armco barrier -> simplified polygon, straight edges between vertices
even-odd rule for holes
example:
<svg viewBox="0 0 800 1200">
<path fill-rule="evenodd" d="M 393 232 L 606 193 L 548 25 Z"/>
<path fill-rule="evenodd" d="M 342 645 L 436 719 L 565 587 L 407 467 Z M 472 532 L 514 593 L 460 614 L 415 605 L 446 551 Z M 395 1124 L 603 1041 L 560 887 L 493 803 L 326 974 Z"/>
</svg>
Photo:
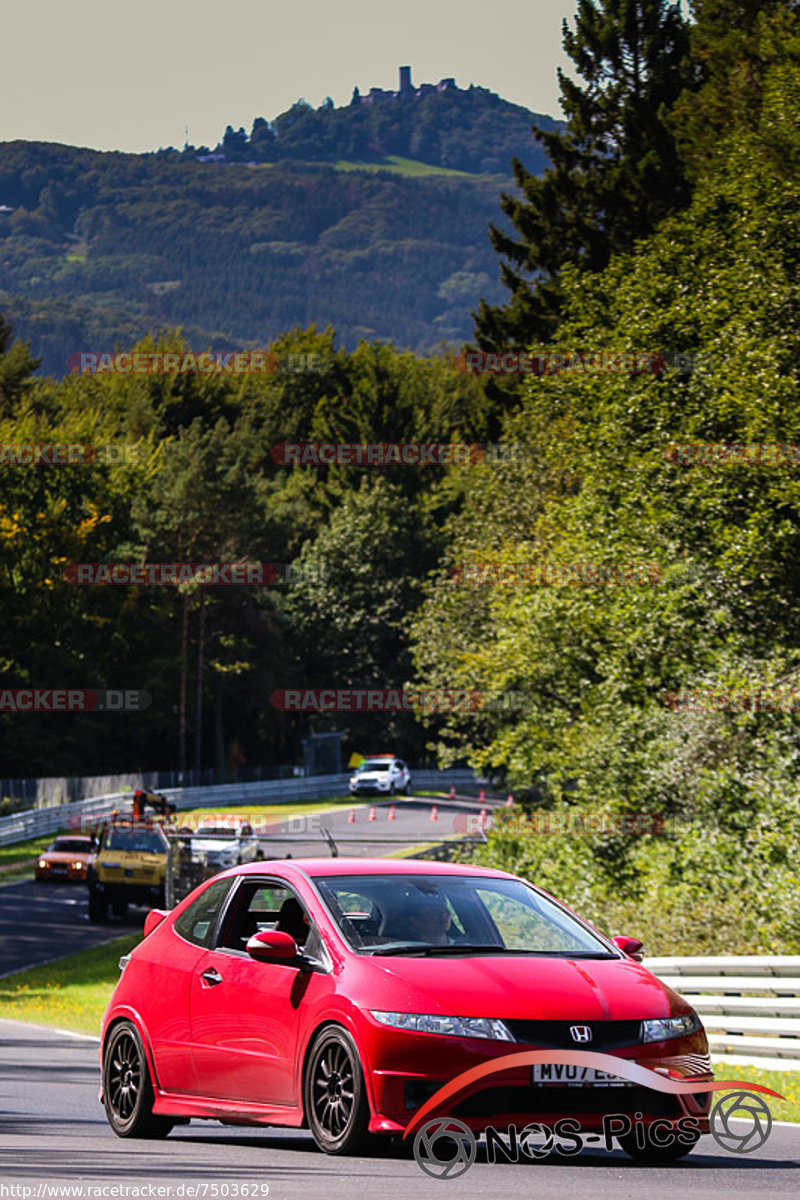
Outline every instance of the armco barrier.
<svg viewBox="0 0 800 1200">
<path fill-rule="evenodd" d="M 800 1070 L 800 956 L 723 956 L 719 957 L 656 957 L 646 959 L 644 965 L 692 1004 L 705 1025 L 713 1060 L 728 1064 L 750 1065 L 767 1070 Z"/>
<path fill-rule="evenodd" d="M 163 793 L 182 810 L 195 808 L 290 803 L 322 799 L 347 794 L 349 774 L 340 774 L 199 787 L 161 789 Z M 77 829 L 84 819 L 104 817 L 131 800 L 132 790 L 20 813 L 0 819 L 0 847 L 72 828 Z M 477 781 L 473 771 L 456 769 L 439 771 L 416 771 L 412 773 L 412 788 L 423 790 L 447 790 L 452 786 L 458 787 L 473 786 Z"/>
</svg>

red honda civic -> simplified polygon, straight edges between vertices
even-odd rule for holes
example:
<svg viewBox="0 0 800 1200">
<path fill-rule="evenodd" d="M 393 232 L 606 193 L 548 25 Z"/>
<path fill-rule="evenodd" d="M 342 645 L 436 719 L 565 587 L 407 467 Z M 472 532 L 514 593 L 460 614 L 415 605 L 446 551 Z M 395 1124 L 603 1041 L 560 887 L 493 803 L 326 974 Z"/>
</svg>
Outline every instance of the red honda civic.
<svg viewBox="0 0 800 1200">
<path fill-rule="evenodd" d="M 467 1085 L 435 1112 L 461 1121 L 471 1130 L 573 1118 L 583 1131 L 601 1130 L 604 1113 L 635 1114 L 639 1128 L 651 1123 L 708 1133 L 709 1092 L 673 1095 L 590 1068 L 539 1064 L 502 1070 L 502 1057 L 525 1050 L 583 1050 L 600 1051 L 691 1083 L 713 1080 L 705 1032 L 691 1006 L 634 959 L 642 945 L 630 938 L 610 940 L 548 894 L 511 874 L 486 868 L 420 861 L 339 859 L 258 862 L 231 869 L 202 884 L 171 912 L 152 911 L 145 922 L 145 938 L 121 964 L 122 974 L 102 1021 L 102 1099 L 110 1126 L 121 1137 L 159 1137 L 192 1117 L 241 1124 L 307 1127 L 323 1152 L 356 1153 L 375 1135 L 400 1135 L 435 1091 L 469 1069 L 492 1060 L 499 1070 Z M 632 1156 L 665 1161 L 689 1153 L 691 1138 L 642 1148 L 632 1134 L 617 1139 Z"/>
</svg>

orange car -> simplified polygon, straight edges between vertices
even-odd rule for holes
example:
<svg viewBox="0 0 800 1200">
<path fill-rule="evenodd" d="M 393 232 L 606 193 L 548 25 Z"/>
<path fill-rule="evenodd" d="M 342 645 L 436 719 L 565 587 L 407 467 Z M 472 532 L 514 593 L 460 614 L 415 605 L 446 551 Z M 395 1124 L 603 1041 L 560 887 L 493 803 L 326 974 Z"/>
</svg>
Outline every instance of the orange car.
<svg viewBox="0 0 800 1200">
<path fill-rule="evenodd" d="M 95 846 L 92 837 L 71 835 L 56 838 L 47 850 L 37 860 L 35 875 L 36 881 L 59 880 L 85 882 L 88 868 L 95 858 Z"/>
</svg>

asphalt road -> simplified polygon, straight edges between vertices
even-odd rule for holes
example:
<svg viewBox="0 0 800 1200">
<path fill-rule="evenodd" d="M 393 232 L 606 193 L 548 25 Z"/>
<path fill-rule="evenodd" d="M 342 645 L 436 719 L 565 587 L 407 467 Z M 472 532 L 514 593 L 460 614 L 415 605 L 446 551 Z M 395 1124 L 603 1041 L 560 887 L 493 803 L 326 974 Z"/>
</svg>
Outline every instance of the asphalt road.
<svg viewBox="0 0 800 1200">
<path fill-rule="evenodd" d="M 350 823 L 350 807 L 288 818 L 276 823 L 261 843 L 266 858 L 328 856 L 331 852 L 321 830 L 326 828 L 335 841 L 341 857 L 385 856 L 424 842 L 461 837 L 467 830 L 468 818 L 478 815 L 481 806 L 475 803 L 399 798 L 393 800 L 354 803 L 355 821 Z M 0 976 L 79 951 L 142 928 L 146 910 L 132 907 L 123 920 L 111 918 L 106 925 L 89 924 L 87 910 L 87 889 L 82 883 L 38 883 L 28 879 L 0 885 Z M 436 821 L 430 819 L 434 802 L 438 811 Z M 394 804 L 394 820 L 388 817 Z M 372 808 L 376 819 L 369 819 Z"/>
<path fill-rule="evenodd" d="M 235 1196 L 231 1184 L 269 1184 L 269 1200 L 349 1200 L 356 1192 L 368 1200 L 414 1200 L 448 1196 L 490 1200 L 538 1197 L 577 1200 L 635 1200 L 729 1200 L 732 1195 L 796 1196 L 800 1190 L 800 1127 L 774 1126 L 766 1144 L 748 1157 L 726 1153 L 709 1138 L 683 1162 L 664 1168 L 641 1166 L 621 1154 L 587 1150 L 574 1159 L 509 1165 L 489 1164 L 481 1153 L 467 1174 L 453 1181 L 429 1179 L 412 1159 L 390 1149 L 368 1157 L 336 1158 L 318 1153 L 306 1131 L 235 1129 L 201 1121 L 179 1127 L 163 1142 L 117 1140 L 107 1125 L 97 1099 L 99 1073 L 96 1042 L 9 1021 L 0 1021 L 0 1183 L 33 1189 L 29 1193 L 2 1191 L 4 1197 L 39 1200 L 68 1195 L 93 1200 L 102 1195 L 89 1187 L 168 1185 L 173 1191 L 162 1195 L 180 1200 L 180 1184 L 206 1185 L 206 1200 Z M 75 1191 L 55 1191 L 58 1185 L 76 1185 Z"/>
<path fill-rule="evenodd" d="M 24 880 L 0 886 L 0 977 L 10 973 L 85 949 L 120 936 L 125 931 L 117 923 L 106 926 L 89 925 L 87 911 L 87 890 L 85 885 L 64 883 L 37 883 L 32 880 Z M 138 910 L 128 923 L 131 931 L 142 926 L 145 912 Z"/>
<path fill-rule="evenodd" d="M 275 825 L 275 831 L 261 841 L 264 853 L 273 857 L 282 857 L 289 853 L 293 857 L 327 856 L 330 852 L 322 831 L 327 831 L 333 838 L 341 857 L 385 856 L 419 844 L 463 837 L 473 826 L 482 806 L 475 802 L 399 797 L 393 800 L 355 800 L 352 808 L 342 807 L 325 813 L 291 817 Z M 487 814 L 491 817 L 492 805 L 487 805 Z"/>
</svg>

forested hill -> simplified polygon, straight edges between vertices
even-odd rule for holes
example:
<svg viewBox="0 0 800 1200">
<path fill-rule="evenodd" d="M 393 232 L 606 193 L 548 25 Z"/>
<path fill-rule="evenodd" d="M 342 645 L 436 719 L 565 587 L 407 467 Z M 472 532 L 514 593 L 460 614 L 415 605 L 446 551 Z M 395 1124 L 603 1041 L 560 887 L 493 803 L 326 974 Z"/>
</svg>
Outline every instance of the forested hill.
<svg viewBox="0 0 800 1200">
<path fill-rule="evenodd" d="M 541 151 L 530 130 L 534 115 L 480 89 L 455 90 L 399 101 L 389 100 L 315 111 L 300 103 L 273 123 L 256 122 L 250 139 L 241 131 L 224 139 L 225 161 L 209 161 L 195 148 L 144 155 L 106 153 L 47 143 L 0 142 L 0 305 L 42 361 L 41 373 L 64 375 L 68 356 L 80 350 L 125 348 L 148 333 L 180 325 L 193 348 L 226 349 L 264 345 L 292 326 L 333 325 L 343 346 L 378 337 L 425 354 L 442 341 L 460 343 L 472 335 L 471 311 L 482 297 L 494 303 L 502 299 L 497 258 L 488 240 L 489 221 L 502 222 L 498 193 L 511 188 L 510 161 L 513 154 L 541 164 Z M 449 168 L 445 162 L 480 167 L 481 174 Z M 412 162 L 400 153 L 412 150 L 421 157 Z"/>
<path fill-rule="evenodd" d="M 230 162 L 320 161 L 358 160 L 376 163 L 396 155 L 433 165 L 473 173 L 510 174 L 510 160 L 517 155 L 532 173 L 540 173 L 546 164 L 545 152 L 531 134 L 531 125 L 551 132 L 560 125 L 550 117 L 511 103 L 483 87 L 458 88 L 453 80 L 444 80 L 437 84 L 393 92 L 375 89 L 362 98 L 355 88 L 352 104 L 337 109 L 330 99 L 316 109 L 302 99 L 272 121 L 257 117 L 250 132 L 229 126 L 214 151 Z M 184 155 L 210 154 L 208 147 L 185 147 Z"/>
</svg>

